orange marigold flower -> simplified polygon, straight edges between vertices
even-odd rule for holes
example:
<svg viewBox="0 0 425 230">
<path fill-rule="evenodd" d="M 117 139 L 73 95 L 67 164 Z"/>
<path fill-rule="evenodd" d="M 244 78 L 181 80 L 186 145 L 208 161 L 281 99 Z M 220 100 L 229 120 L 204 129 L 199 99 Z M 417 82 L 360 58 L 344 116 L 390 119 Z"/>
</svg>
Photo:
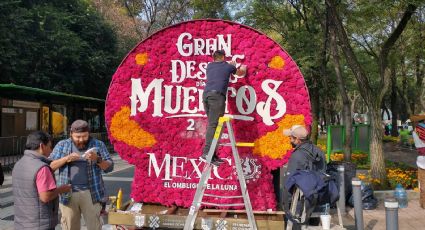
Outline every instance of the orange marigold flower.
<svg viewBox="0 0 425 230">
<path fill-rule="evenodd" d="M 135 57 L 136 64 L 141 65 L 145 65 L 148 61 L 149 60 L 148 53 L 146 52 L 142 53 L 138 53 Z"/>
<path fill-rule="evenodd" d="M 121 141 L 131 146 L 138 148 L 142 148 L 149 147 L 153 146 L 156 142 L 155 136 L 139 127 L 137 122 L 130 120 L 130 108 L 127 106 L 123 106 L 120 111 L 114 114 L 111 121 L 110 131 L 112 136 L 117 140 Z"/>
<path fill-rule="evenodd" d="M 285 62 L 282 57 L 278 56 L 274 56 L 269 63 L 268 66 L 271 68 L 280 70 L 284 68 Z"/>
<path fill-rule="evenodd" d="M 254 146 L 253 153 L 260 156 L 267 156 L 273 159 L 281 158 L 285 155 L 288 150 L 292 149 L 290 142 L 289 137 L 284 136 L 282 132 L 284 129 L 288 129 L 297 124 L 301 125 L 305 125 L 304 120 L 304 115 L 291 115 L 287 114 L 289 115 L 285 115 L 283 119 L 277 123 L 278 128 L 274 131 L 269 132 L 254 141 L 255 145 Z"/>
</svg>

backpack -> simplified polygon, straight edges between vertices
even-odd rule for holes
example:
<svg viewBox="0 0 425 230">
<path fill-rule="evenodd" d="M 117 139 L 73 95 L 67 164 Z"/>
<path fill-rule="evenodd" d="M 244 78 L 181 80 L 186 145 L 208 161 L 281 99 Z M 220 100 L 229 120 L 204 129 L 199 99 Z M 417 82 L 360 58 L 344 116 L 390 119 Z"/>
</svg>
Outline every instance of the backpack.
<svg viewBox="0 0 425 230">
<path fill-rule="evenodd" d="M 319 206 L 327 204 L 334 205 L 339 199 L 339 189 L 337 185 L 337 181 L 338 175 L 328 174 L 325 173 L 326 169 L 326 165 L 323 161 L 323 165 L 318 165 L 321 163 L 315 160 L 315 154 L 308 149 L 301 146 L 299 149 L 304 151 L 308 155 L 309 165 L 309 170 L 304 170 L 314 174 L 318 178 L 323 181 L 325 185 L 319 190 L 314 193 L 311 197 L 303 197 L 301 201 L 302 202 L 298 202 L 295 213 L 291 213 L 290 210 L 285 210 L 286 215 L 291 222 L 295 224 L 307 224 L 313 211 Z M 304 211 L 305 213 L 305 220 L 303 221 L 300 219 Z M 291 195 L 295 190 L 290 191 L 286 191 Z"/>
</svg>

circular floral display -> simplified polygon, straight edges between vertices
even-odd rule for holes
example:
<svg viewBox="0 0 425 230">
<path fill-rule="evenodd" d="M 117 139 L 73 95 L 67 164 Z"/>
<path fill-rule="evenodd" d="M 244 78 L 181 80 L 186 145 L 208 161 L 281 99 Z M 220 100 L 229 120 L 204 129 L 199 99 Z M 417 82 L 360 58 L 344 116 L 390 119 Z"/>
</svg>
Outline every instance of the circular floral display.
<svg viewBox="0 0 425 230">
<path fill-rule="evenodd" d="M 109 137 L 119 155 L 136 167 L 131 195 L 136 201 L 190 207 L 204 164 L 198 159 L 202 152 L 206 130 L 207 122 L 202 101 L 202 95 L 206 80 L 205 72 L 208 63 L 213 61 L 212 55 L 215 50 L 224 50 L 226 54 L 226 61 L 236 61 L 237 65 L 247 65 L 247 74 L 243 76 L 231 76 L 227 94 L 226 113 L 233 115 L 232 125 L 237 142 L 253 142 L 255 147 L 242 147 L 238 149 L 253 208 L 257 210 L 276 209 L 276 196 L 273 188 L 271 171 L 285 164 L 288 160 L 291 150 L 289 138 L 282 135 L 282 131 L 296 124 L 311 125 L 311 119 L 309 95 L 302 75 L 296 64 L 286 52 L 275 42 L 265 35 L 249 27 L 232 22 L 219 20 L 196 20 L 181 23 L 164 29 L 154 34 L 137 45 L 125 58 L 113 76 L 107 98 L 105 111 Z M 206 193 L 220 195 L 240 195 L 239 183 L 235 171 L 231 148 L 223 145 L 218 148 L 218 155 L 226 161 L 219 167 L 213 170 Z M 238 203 L 244 201 L 236 199 L 215 200 L 218 198 L 206 197 L 203 200 L 215 203 Z M 224 130 L 221 143 L 229 142 L 228 135 Z"/>
</svg>

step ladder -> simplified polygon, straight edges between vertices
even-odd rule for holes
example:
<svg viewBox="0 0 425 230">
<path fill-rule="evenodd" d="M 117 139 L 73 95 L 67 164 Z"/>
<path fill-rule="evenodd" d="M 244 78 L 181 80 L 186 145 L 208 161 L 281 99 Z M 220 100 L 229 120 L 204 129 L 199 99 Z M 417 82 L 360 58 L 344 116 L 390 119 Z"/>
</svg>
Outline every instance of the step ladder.
<svg viewBox="0 0 425 230">
<path fill-rule="evenodd" d="M 255 143 L 236 143 L 233 130 L 231 124 L 231 119 L 234 117 L 230 115 L 226 115 L 220 118 L 214 135 L 211 146 L 208 153 L 206 161 L 197 189 L 185 223 L 184 230 L 193 230 L 197 215 L 201 205 L 205 205 L 222 207 L 245 206 L 246 212 L 248 219 L 250 229 L 257 230 L 256 224 L 244 176 L 239 155 L 237 150 L 237 146 L 244 147 L 253 147 Z M 239 180 L 241 192 L 241 196 L 221 196 L 210 194 L 206 194 L 204 193 L 208 183 L 208 178 L 210 177 L 212 166 L 211 161 L 219 141 L 221 138 L 224 123 L 226 122 L 228 134 L 236 168 L 237 175 Z M 204 202 L 202 200 L 204 196 L 213 197 L 224 199 L 243 198 L 244 203 L 225 204 Z"/>
</svg>

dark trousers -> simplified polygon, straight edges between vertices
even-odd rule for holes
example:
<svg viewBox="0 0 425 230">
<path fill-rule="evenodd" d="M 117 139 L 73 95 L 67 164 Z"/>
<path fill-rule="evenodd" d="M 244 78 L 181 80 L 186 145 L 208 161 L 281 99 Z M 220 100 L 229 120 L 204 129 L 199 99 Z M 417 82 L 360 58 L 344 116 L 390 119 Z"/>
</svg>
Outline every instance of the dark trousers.
<svg viewBox="0 0 425 230">
<path fill-rule="evenodd" d="M 207 156 L 209 150 L 211 145 L 218 122 L 219 118 L 224 115 L 225 109 L 225 104 L 226 98 L 224 94 L 214 91 L 203 92 L 203 102 L 206 114 L 208 119 L 208 123 L 205 141 L 205 145 L 203 151 L 203 156 Z"/>
</svg>

